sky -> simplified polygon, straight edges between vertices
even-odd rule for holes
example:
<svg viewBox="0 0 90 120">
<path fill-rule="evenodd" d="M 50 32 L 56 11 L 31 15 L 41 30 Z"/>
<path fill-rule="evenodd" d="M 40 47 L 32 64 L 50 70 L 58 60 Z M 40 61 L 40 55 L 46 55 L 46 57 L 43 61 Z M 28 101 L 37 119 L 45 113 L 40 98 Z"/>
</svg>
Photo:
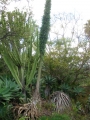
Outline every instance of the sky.
<svg viewBox="0 0 90 120">
<path fill-rule="evenodd" d="M 70 13 L 74 13 L 75 12 L 79 14 L 80 14 L 81 18 L 86 21 L 86 20 L 90 19 L 90 0 L 52 0 L 52 4 L 51 8 L 52 6 L 51 10 L 51 14 L 56 14 L 64 12 Z M 43 11 L 45 0 L 34 0 L 33 9 L 34 15 L 35 13 L 35 18 L 37 18 L 38 19 L 41 15 L 42 17 Z"/>
<path fill-rule="evenodd" d="M 84 28 L 84 24 L 88 21 L 86 20 L 90 20 L 90 0 L 50 0 L 52 1 L 51 10 L 51 19 L 53 15 L 61 13 L 68 13 L 66 14 L 71 13 L 76 14 L 80 16 L 81 21 L 79 21 L 79 26 L 76 26 L 79 27 L 77 28 L 75 30 L 76 33 L 74 34 L 76 35 L 75 38 L 76 40 L 77 35 L 79 36 L 80 34 L 84 34 L 83 33 L 82 29 Z M 22 9 L 24 7 L 28 8 L 28 2 L 26 1 L 29 1 L 29 7 L 30 5 L 33 12 L 33 16 L 39 26 L 41 26 L 41 23 L 44 10 L 45 2 L 47 0 L 21 0 L 18 2 L 14 3 L 14 2 L 10 4 L 8 8 L 10 11 L 14 9 L 14 7 L 19 7 L 17 8 Z M 60 27 L 60 24 L 56 23 L 54 27 L 51 28 L 51 32 L 50 32 L 53 39 L 55 34 L 52 33 L 55 33 L 57 31 L 59 31 L 61 35 L 61 31 L 62 31 Z M 68 28 L 66 32 L 68 33 L 66 33 L 66 37 L 68 36 L 70 37 L 72 35 L 70 30 L 71 28 L 70 29 Z M 72 26 L 72 22 L 70 26 L 70 27 Z M 79 28 L 78 32 L 77 31 L 77 30 Z"/>
<path fill-rule="evenodd" d="M 68 13 L 78 13 L 81 17 L 83 19 L 84 23 L 89 19 L 90 19 L 90 0 L 52 0 L 51 13 L 51 15 L 65 12 Z M 16 4 L 17 3 L 13 3 L 9 6 L 9 10 L 13 10 L 14 7 L 18 7 L 21 8 L 25 6 L 27 6 L 27 2 L 25 1 L 29 1 L 30 5 L 31 7 L 32 5 L 32 9 L 34 16 L 35 20 L 39 21 L 37 22 L 41 22 L 41 21 L 43 14 L 44 7 L 45 3 L 45 0 L 21 0 L 21 1 Z"/>
</svg>

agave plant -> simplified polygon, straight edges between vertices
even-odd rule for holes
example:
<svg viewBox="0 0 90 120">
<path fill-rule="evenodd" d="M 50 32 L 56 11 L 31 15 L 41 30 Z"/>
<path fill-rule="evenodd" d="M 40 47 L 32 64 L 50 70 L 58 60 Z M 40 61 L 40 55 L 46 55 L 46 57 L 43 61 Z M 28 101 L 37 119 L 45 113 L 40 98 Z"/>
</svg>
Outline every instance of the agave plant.
<svg viewBox="0 0 90 120">
<path fill-rule="evenodd" d="M 23 97 L 22 92 L 21 94 L 20 89 L 16 82 L 14 80 L 7 77 L 0 77 L 0 103 L 2 103 L 6 101 L 9 101 L 13 99 L 17 98 L 20 99 L 18 98 Z"/>
<path fill-rule="evenodd" d="M 44 92 L 45 98 L 48 98 L 51 92 L 54 91 L 57 85 L 56 86 L 57 82 L 56 84 L 56 79 L 53 77 L 49 75 L 45 76 L 43 79 L 42 77 L 41 86 L 41 90 L 42 96 Z M 44 96 L 43 95 L 43 97 L 44 97 Z"/>
<path fill-rule="evenodd" d="M 72 90 L 71 91 L 71 86 L 65 83 L 60 85 L 60 90 L 62 90 L 64 92 L 69 94 Z"/>
<path fill-rule="evenodd" d="M 74 86 L 73 92 L 75 95 L 84 94 L 84 88 L 80 86 L 76 86 L 75 88 Z"/>
</svg>

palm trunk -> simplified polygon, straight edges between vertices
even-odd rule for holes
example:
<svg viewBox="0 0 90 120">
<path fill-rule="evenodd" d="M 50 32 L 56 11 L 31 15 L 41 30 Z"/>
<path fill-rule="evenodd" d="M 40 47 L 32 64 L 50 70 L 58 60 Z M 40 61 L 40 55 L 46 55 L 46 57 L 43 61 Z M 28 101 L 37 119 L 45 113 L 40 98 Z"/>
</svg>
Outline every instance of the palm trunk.
<svg viewBox="0 0 90 120">
<path fill-rule="evenodd" d="M 24 66 L 21 66 L 19 70 L 19 79 L 21 80 L 22 86 L 22 92 L 24 96 L 24 102 L 26 102 L 26 98 L 27 100 L 26 95 L 26 91 L 25 84 L 24 71 Z"/>
<path fill-rule="evenodd" d="M 22 92 L 24 96 L 24 102 L 28 101 L 27 100 L 26 94 L 25 81 L 25 80 L 22 81 L 22 86 L 23 86 L 22 88 Z"/>
</svg>

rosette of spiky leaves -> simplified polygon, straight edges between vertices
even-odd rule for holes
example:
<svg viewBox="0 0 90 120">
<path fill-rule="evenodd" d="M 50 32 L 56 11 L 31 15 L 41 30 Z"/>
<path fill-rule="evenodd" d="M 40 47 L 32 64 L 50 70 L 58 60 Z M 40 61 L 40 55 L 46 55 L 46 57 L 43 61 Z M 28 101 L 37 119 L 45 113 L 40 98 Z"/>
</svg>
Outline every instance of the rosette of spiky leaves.
<svg viewBox="0 0 90 120">
<path fill-rule="evenodd" d="M 21 94 L 19 86 L 15 81 L 15 80 L 9 77 L 4 76 L 6 77 L 1 77 L 0 75 L 0 103 L 5 103 L 3 102 L 9 101 L 13 99 L 18 99 L 16 98 L 20 99 L 18 98 L 23 97 L 22 92 Z"/>
</svg>

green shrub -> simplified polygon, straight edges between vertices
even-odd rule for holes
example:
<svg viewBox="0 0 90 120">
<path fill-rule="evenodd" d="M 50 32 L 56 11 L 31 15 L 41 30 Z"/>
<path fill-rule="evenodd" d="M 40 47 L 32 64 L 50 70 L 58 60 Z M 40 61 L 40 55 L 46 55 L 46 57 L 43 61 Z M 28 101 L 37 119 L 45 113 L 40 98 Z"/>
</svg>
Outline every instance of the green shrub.
<svg viewBox="0 0 90 120">
<path fill-rule="evenodd" d="M 13 106 L 8 103 L 3 104 L 5 105 L 0 104 L 0 120 L 7 120 L 8 117 L 8 120 L 13 120 L 13 114 L 11 109 L 12 107 Z"/>
<path fill-rule="evenodd" d="M 90 113 L 90 93 L 86 102 L 85 109 L 86 109 L 86 113 Z"/>
<path fill-rule="evenodd" d="M 52 103 L 48 101 L 44 102 L 45 103 L 41 106 L 44 106 L 42 107 L 48 110 L 49 110 L 53 111 L 51 110 L 55 109 L 55 104 Z"/>
</svg>

